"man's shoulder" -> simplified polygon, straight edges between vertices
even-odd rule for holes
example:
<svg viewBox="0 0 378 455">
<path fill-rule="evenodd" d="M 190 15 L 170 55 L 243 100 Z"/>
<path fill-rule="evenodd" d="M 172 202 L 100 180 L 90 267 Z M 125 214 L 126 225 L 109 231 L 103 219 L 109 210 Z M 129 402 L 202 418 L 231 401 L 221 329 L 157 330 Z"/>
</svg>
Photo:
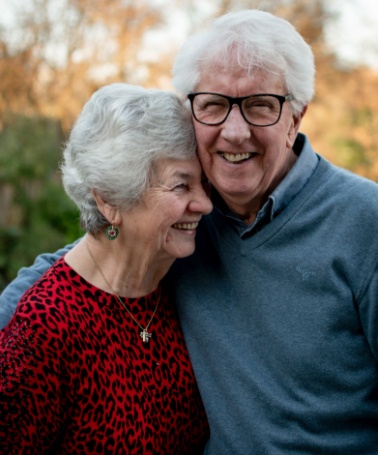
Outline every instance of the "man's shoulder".
<svg viewBox="0 0 378 455">
<path fill-rule="evenodd" d="M 320 156 L 320 167 L 323 171 L 324 180 L 323 184 L 325 188 L 329 189 L 334 192 L 337 192 L 341 196 L 351 198 L 354 200 L 361 200 L 362 203 L 367 202 L 370 204 L 374 204 L 378 205 L 378 186 L 377 182 L 343 168 L 337 166 L 329 162 Z"/>
</svg>

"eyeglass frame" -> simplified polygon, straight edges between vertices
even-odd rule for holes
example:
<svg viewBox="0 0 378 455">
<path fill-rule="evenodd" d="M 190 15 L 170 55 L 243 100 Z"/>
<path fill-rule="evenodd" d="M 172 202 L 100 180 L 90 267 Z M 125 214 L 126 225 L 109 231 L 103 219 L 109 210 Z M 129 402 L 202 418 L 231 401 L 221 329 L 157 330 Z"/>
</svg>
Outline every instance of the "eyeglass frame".
<svg viewBox="0 0 378 455">
<path fill-rule="evenodd" d="M 238 105 L 241 114 L 244 120 L 250 125 L 259 127 L 263 127 L 272 126 L 278 123 L 281 117 L 283 105 L 286 101 L 290 101 L 294 100 L 294 96 L 290 94 L 284 95 L 280 95 L 268 93 L 256 94 L 240 97 L 233 97 L 221 94 L 214 92 L 193 92 L 195 93 L 190 93 L 186 96 L 190 101 L 192 113 L 195 120 L 200 123 L 209 126 L 218 126 L 226 121 L 234 105 Z M 280 105 L 280 111 L 277 119 L 275 122 L 265 125 L 258 125 L 253 123 L 248 120 L 244 114 L 242 107 L 242 102 L 246 99 L 253 97 L 258 97 L 260 96 L 271 96 L 275 98 L 279 101 Z M 198 120 L 196 116 L 194 111 L 193 102 L 194 98 L 198 95 L 216 95 L 226 99 L 229 104 L 229 109 L 225 117 L 221 122 L 213 123 L 208 123 Z"/>
</svg>

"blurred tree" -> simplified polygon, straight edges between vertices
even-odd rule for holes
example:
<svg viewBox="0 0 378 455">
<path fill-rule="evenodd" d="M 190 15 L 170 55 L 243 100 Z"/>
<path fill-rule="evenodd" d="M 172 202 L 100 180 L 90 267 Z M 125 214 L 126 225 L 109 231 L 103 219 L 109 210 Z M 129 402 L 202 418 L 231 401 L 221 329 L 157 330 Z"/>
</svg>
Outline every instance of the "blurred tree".
<svg viewBox="0 0 378 455">
<path fill-rule="evenodd" d="M 12 279 L 20 266 L 30 264 L 40 251 L 52 251 L 79 236 L 80 232 L 77 210 L 64 193 L 57 170 L 62 140 L 93 91 L 103 84 L 118 81 L 141 83 L 136 72 L 139 62 L 139 51 L 142 47 L 144 34 L 163 20 L 158 11 L 142 0 L 137 2 L 122 0 L 30 0 L 21 3 L 14 2 L 14 23 L 11 28 L 0 27 L 0 270 L 0 291 L 6 282 Z M 167 67 L 160 70 L 167 72 Z"/>
<path fill-rule="evenodd" d="M 10 41 L 7 29 L 0 33 L 0 46 L 4 47 L 3 54 L 8 62 L 2 66 L 1 76 L 12 82 L 17 64 L 19 84 L 14 84 L 5 99 L 5 87 L 1 87 L 4 108 L 26 108 L 24 103 L 43 116 L 59 118 L 64 129 L 68 129 L 77 116 L 86 100 L 100 85 L 116 81 L 136 82 L 141 83 L 140 75 L 136 75 L 136 69 L 140 63 L 139 51 L 142 47 L 145 32 L 160 24 L 163 19 L 157 9 L 150 6 L 143 0 L 136 2 L 129 0 L 29 0 L 20 6 L 16 16 L 16 21 Z M 16 96 L 20 87 L 32 95 L 29 100 Z"/>
<path fill-rule="evenodd" d="M 63 192 L 57 169 L 62 138 L 59 122 L 50 119 L 19 116 L 6 123 L 0 138 L 0 188 L 2 196 L 0 200 L 0 288 L 13 277 L 21 266 L 32 262 L 37 252 L 54 250 L 57 246 L 72 241 L 80 235 L 78 210 Z"/>
<path fill-rule="evenodd" d="M 378 181 L 378 97 L 374 96 L 378 82 L 378 73 L 368 68 L 342 68 L 333 52 L 328 48 L 324 28 L 335 19 L 330 3 L 323 0 L 214 0 L 210 3 L 199 0 L 53 0 L 12 0 L 14 22 L 8 27 L 0 20 L 0 291 L 3 283 L 12 278 L 19 267 L 30 263 L 38 253 L 55 249 L 80 235 L 78 213 L 63 192 L 57 170 L 62 141 L 85 103 L 94 90 L 104 84 L 120 81 L 143 85 L 167 88 L 172 60 L 179 43 L 173 40 L 162 46 L 155 46 L 152 59 L 146 59 L 144 52 L 145 38 L 153 30 L 163 30 L 175 8 L 187 22 L 187 33 L 197 30 L 210 19 L 227 11 L 248 8 L 258 8 L 278 14 L 292 22 L 313 48 L 317 67 L 316 95 L 307 112 L 301 129 L 309 135 L 316 150 L 334 163 Z"/>
</svg>

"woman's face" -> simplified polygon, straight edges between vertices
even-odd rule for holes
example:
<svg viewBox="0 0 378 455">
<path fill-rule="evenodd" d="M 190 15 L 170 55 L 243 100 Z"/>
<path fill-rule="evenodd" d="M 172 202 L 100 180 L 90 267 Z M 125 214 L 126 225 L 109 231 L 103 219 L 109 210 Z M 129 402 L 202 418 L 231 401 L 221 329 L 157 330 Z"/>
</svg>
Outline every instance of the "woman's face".
<svg viewBox="0 0 378 455">
<path fill-rule="evenodd" d="M 125 235 L 144 246 L 145 251 L 162 259 L 186 257 L 194 252 L 196 229 L 202 215 L 210 213 L 212 209 L 212 203 L 205 193 L 202 184 L 202 170 L 198 160 L 187 160 L 166 159 L 158 161 L 155 165 L 150 188 L 145 193 L 140 203 L 124 214 L 123 224 L 125 228 Z"/>
</svg>

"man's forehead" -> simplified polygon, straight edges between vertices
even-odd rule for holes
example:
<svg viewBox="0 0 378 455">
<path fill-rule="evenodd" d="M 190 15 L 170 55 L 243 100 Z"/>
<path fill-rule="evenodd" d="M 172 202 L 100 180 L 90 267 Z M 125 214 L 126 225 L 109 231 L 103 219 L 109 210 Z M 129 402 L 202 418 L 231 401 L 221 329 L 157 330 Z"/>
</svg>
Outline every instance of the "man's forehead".
<svg viewBox="0 0 378 455">
<path fill-rule="evenodd" d="M 276 72 L 266 71 L 257 68 L 255 71 L 250 71 L 239 66 L 230 66 L 226 67 L 220 63 L 201 68 L 199 81 L 194 91 L 208 91 L 226 94 L 233 96 L 241 96 L 247 94 L 270 92 L 276 92 L 281 93 L 285 85 L 284 77 Z"/>
</svg>

